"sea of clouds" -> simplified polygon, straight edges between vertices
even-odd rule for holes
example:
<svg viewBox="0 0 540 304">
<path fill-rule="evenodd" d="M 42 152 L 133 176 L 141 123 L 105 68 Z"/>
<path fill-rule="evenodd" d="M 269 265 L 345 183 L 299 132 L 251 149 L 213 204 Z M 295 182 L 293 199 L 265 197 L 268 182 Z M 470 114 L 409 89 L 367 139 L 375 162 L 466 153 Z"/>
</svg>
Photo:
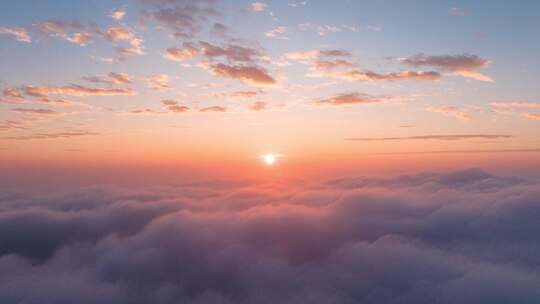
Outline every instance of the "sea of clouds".
<svg viewBox="0 0 540 304">
<path fill-rule="evenodd" d="M 529 178 L 499 177 L 477 169 L 448 173 L 426 173 L 388 178 L 345 178 L 314 182 L 265 183 L 254 180 L 220 180 L 174 184 L 135 190 L 103 189 L 77 189 L 59 195 L 4 189 L 0 192 L 0 303 L 50 304 L 85 303 L 385 303 L 540 303 L 540 181 Z"/>
</svg>

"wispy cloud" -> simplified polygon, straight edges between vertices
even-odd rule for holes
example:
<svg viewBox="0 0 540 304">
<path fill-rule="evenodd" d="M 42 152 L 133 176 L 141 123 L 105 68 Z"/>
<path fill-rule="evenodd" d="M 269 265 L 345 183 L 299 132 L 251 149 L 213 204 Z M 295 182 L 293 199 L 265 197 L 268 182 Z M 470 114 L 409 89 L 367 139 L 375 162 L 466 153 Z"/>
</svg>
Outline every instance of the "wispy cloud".
<svg viewBox="0 0 540 304">
<path fill-rule="evenodd" d="M 426 111 L 430 112 L 439 113 L 462 120 L 467 121 L 469 121 L 471 118 L 470 114 L 456 107 L 452 106 L 431 106 L 426 108 Z"/>
<path fill-rule="evenodd" d="M 504 134 L 438 134 L 434 135 L 422 135 L 399 137 L 366 137 L 346 138 L 346 140 L 355 141 L 390 141 L 413 140 L 436 140 L 453 141 L 473 139 L 508 139 L 513 137 L 512 135 Z"/>
<path fill-rule="evenodd" d="M 536 113 L 522 113 L 521 115 L 526 118 L 532 120 L 540 121 L 540 114 Z"/>
<path fill-rule="evenodd" d="M 374 104 L 392 101 L 400 101 L 404 100 L 404 98 L 388 96 L 373 96 L 365 93 L 357 92 L 352 92 L 350 93 L 344 93 L 338 94 L 332 97 L 328 98 L 321 99 L 315 102 L 318 105 L 322 105 L 341 106 L 345 105 L 368 104 Z"/>
</svg>

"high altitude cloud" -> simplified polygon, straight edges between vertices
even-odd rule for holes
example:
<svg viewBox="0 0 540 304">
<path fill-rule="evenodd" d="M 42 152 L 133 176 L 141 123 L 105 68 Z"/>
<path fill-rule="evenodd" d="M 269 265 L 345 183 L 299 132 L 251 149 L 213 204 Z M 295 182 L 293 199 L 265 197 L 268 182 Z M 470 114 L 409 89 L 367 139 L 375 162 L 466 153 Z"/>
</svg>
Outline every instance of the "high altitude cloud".
<svg viewBox="0 0 540 304">
<path fill-rule="evenodd" d="M 83 46 L 92 42 L 92 36 L 89 32 L 85 31 L 83 26 L 78 22 L 75 21 L 71 22 L 67 22 L 55 20 L 51 20 L 37 24 L 37 26 L 39 31 L 52 37 L 63 39 L 72 43 L 77 44 Z M 71 37 L 68 32 L 72 32 Z"/>
<path fill-rule="evenodd" d="M 463 76 L 464 77 L 470 78 L 482 81 L 492 82 L 493 80 L 488 76 L 484 75 L 476 70 L 487 67 L 489 65 L 489 61 L 476 55 L 467 54 L 457 55 L 449 55 L 429 56 L 421 53 L 407 58 L 401 59 L 401 62 L 416 67 L 426 66 L 438 68 L 449 73 Z"/>
<path fill-rule="evenodd" d="M 388 81 L 411 80 L 422 80 L 433 81 L 441 78 L 441 74 L 435 71 L 405 71 L 385 73 L 380 73 L 368 70 L 361 70 L 357 64 L 342 57 L 349 57 L 352 55 L 348 52 L 343 50 L 311 50 L 307 51 L 285 53 L 284 58 L 291 60 L 295 60 L 302 63 L 310 65 L 307 76 L 312 77 L 324 77 L 341 79 L 351 81 L 378 81 L 383 80 Z"/>
<path fill-rule="evenodd" d="M 142 2 L 148 5 L 148 9 L 143 10 L 142 15 L 146 18 L 156 22 L 171 31 L 173 36 L 177 38 L 192 38 L 201 31 L 203 25 L 206 24 L 209 18 L 219 15 L 214 8 L 215 2 L 210 0 L 195 1 L 188 1 L 184 0 L 176 1 L 167 1 L 145 0 Z"/>
<path fill-rule="evenodd" d="M 315 102 L 317 103 L 315 104 L 322 105 L 340 106 L 345 105 L 364 104 L 381 103 L 391 101 L 401 100 L 399 98 L 387 96 L 372 96 L 366 93 L 354 92 L 350 93 L 341 93 L 329 98 L 321 99 Z"/>
<path fill-rule="evenodd" d="M 540 296 L 540 247 L 537 240 L 540 187 L 534 179 L 495 176 L 479 169 L 446 173 L 426 173 L 385 178 L 361 177 L 334 178 L 305 187 L 300 184 L 274 185 L 275 191 L 267 191 L 264 183 L 257 181 L 231 181 L 193 182 L 164 188 L 157 192 L 140 188 L 133 192 L 75 189 L 76 194 L 21 194 L 13 190 L 3 191 L 0 197 L 0 282 L 0 302 L 5 303 L 164 303 L 364 303 L 368 304 L 429 303 L 534 303 Z"/>
<path fill-rule="evenodd" d="M 421 135 L 401 137 L 370 137 L 362 138 L 364 137 L 352 138 L 347 138 L 347 140 L 358 141 L 387 141 L 410 140 L 442 140 L 449 141 L 475 139 L 505 139 L 512 138 L 512 135 L 504 134 L 436 134 L 434 135 Z"/>
<path fill-rule="evenodd" d="M 21 27 L 0 27 L 0 34 L 7 34 L 12 36 L 18 41 L 22 42 L 31 43 L 31 38 L 27 30 Z"/>
<path fill-rule="evenodd" d="M 456 107 L 452 106 L 431 106 L 426 108 L 427 111 L 436 113 L 440 113 L 447 116 L 454 117 L 461 120 L 467 121 L 471 119 L 470 114 Z"/>
</svg>

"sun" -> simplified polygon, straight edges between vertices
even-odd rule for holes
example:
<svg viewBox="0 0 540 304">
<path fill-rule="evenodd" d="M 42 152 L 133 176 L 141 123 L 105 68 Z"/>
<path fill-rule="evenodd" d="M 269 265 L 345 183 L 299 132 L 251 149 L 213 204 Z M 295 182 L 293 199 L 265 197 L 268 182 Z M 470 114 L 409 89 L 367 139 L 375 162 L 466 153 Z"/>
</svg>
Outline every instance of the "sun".
<svg viewBox="0 0 540 304">
<path fill-rule="evenodd" d="M 262 155 L 263 161 L 268 165 L 272 165 L 274 164 L 276 160 L 276 156 L 273 154 L 264 154 L 266 155 Z"/>
</svg>

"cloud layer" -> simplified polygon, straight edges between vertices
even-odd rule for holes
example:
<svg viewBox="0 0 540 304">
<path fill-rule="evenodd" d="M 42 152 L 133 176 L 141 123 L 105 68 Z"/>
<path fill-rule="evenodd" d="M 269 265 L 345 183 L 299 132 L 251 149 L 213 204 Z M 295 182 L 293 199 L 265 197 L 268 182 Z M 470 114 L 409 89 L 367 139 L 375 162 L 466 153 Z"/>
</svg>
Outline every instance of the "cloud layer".
<svg viewBox="0 0 540 304">
<path fill-rule="evenodd" d="M 445 174 L 427 173 L 389 178 L 349 177 L 299 185 L 281 185 L 252 180 L 218 180 L 180 184 L 150 191 L 100 191 L 80 190 L 73 194 L 57 195 L 34 195 L 2 190 L 0 197 L 0 281 L 0 302 L 5 303 L 329 303 L 532 303 L 540 297 L 540 246 L 537 240 L 540 188 L 537 181 L 492 175 L 477 168 Z"/>
</svg>

